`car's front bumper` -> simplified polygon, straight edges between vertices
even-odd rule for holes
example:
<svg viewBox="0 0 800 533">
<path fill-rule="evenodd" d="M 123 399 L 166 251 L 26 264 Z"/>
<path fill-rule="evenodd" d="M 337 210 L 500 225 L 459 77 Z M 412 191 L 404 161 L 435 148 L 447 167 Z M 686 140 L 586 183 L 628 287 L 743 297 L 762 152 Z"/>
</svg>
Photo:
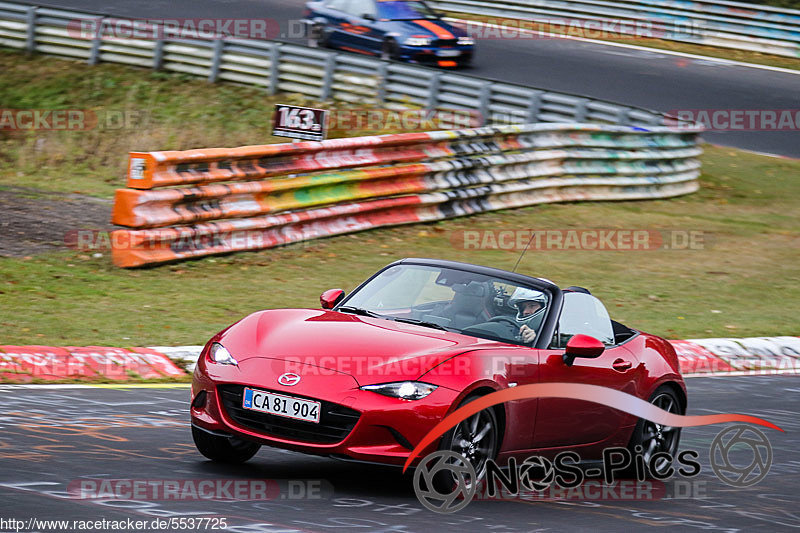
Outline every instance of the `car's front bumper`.
<svg viewBox="0 0 800 533">
<path fill-rule="evenodd" d="M 407 46 L 401 45 L 398 51 L 399 59 L 406 61 L 423 64 L 439 66 L 461 66 L 471 64 L 474 54 L 474 45 L 463 45 L 444 48 L 438 47 L 429 47 Z"/>
<path fill-rule="evenodd" d="M 410 401 L 387 397 L 373 392 L 360 390 L 356 381 L 349 375 L 316 367 L 304 367 L 306 372 L 296 372 L 303 377 L 298 385 L 291 387 L 279 385 L 275 379 L 285 370 L 278 360 L 255 358 L 240 362 L 239 366 L 209 364 L 208 372 L 204 372 L 199 365 L 193 377 L 191 418 L 192 424 L 204 429 L 256 441 L 266 445 L 313 454 L 333 456 L 363 461 L 400 465 L 404 463 L 411 450 L 448 412 L 458 397 L 459 392 L 441 386 L 422 400 Z M 272 431 L 257 428 L 255 423 L 244 423 L 233 407 L 231 394 L 224 400 L 223 391 L 230 386 L 245 386 L 292 396 L 317 400 L 359 413 L 357 421 L 341 440 L 336 442 L 311 442 L 312 438 L 303 438 L 316 428 L 328 430 L 311 422 L 286 421 L 286 430 Z M 205 403 L 201 406 L 195 405 L 195 399 L 201 391 L 206 391 Z M 270 415 L 268 427 L 273 427 L 283 418 Z M 298 427 L 303 431 L 291 431 Z"/>
</svg>

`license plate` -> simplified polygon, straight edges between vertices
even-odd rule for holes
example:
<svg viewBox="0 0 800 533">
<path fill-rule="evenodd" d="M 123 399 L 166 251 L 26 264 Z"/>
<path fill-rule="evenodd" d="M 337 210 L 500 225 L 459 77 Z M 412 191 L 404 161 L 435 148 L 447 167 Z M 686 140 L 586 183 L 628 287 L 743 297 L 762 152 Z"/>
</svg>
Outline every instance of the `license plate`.
<svg viewBox="0 0 800 533">
<path fill-rule="evenodd" d="M 435 54 L 439 57 L 455 57 L 460 55 L 460 50 L 438 50 Z"/>
<path fill-rule="evenodd" d="M 320 419 L 321 403 L 289 396 L 251 389 L 245 387 L 243 398 L 243 408 L 275 415 L 300 420 L 318 423 Z"/>
</svg>

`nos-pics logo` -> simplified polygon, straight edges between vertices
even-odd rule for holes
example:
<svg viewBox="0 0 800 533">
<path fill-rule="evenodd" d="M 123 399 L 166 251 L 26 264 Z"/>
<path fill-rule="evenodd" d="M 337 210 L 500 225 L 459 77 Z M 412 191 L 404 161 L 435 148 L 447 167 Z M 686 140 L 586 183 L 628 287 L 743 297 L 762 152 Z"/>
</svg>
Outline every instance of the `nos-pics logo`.
<svg viewBox="0 0 800 533">
<path fill-rule="evenodd" d="M 681 415 L 663 410 L 646 401 L 623 392 L 594 385 L 567 383 L 549 383 L 528 385 L 494 392 L 461 407 L 447 416 L 425 436 L 407 458 L 404 470 L 408 468 L 424 449 L 432 445 L 445 433 L 466 419 L 485 409 L 508 401 L 544 397 L 554 397 L 584 400 L 602 404 L 653 422 L 658 427 L 691 427 L 730 422 L 746 422 L 723 430 L 713 439 L 709 452 L 710 465 L 718 478 L 728 485 L 739 488 L 751 486 L 761 481 L 768 474 L 773 458 L 771 445 L 765 434 L 748 424 L 756 424 L 784 431 L 772 423 L 754 416 L 727 413 L 711 415 Z M 469 460 L 459 453 L 448 450 L 439 450 L 424 457 L 419 463 L 414 474 L 414 487 L 418 498 L 425 507 L 436 512 L 450 513 L 466 507 L 474 497 L 486 472 L 500 473 L 500 469 L 491 458 L 481 465 L 479 475 Z M 524 471 L 516 471 L 516 461 L 509 461 L 509 466 L 514 468 L 513 476 L 523 488 L 533 491 L 541 491 L 555 484 L 570 487 L 580 483 L 583 479 L 570 480 L 553 469 L 553 463 L 542 457 L 530 457 L 523 462 Z M 614 448 L 609 450 L 626 456 L 626 465 L 611 464 L 612 454 L 603 454 L 603 477 L 606 483 L 613 482 L 613 475 L 634 463 L 636 467 L 636 476 L 641 482 L 650 474 L 654 479 L 661 480 L 671 477 L 675 471 L 670 467 L 661 472 L 653 472 L 651 464 L 643 471 L 637 459 L 642 450 L 637 449 L 635 458 L 626 448 Z M 685 477 L 696 476 L 700 471 L 700 464 L 695 461 L 699 454 L 692 450 L 684 450 L 678 457 L 679 462 L 691 468 L 677 470 Z M 492 485 L 503 477 L 494 476 L 486 483 Z M 740 458 L 746 454 L 751 460 L 742 466 Z M 578 468 L 565 468 L 569 473 L 576 472 Z M 575 452 L 564 452 L 576 456 Z M 671 464 L 674 458 L 668 457 Z"/>
</svg>

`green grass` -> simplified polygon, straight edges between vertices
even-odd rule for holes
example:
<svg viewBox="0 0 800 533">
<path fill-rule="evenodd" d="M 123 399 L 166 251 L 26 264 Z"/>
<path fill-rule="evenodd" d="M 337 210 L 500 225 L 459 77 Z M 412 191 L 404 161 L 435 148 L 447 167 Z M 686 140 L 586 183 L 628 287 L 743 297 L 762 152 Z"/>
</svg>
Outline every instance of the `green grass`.
<svg viewBox="0 0 800 533">
<path fill-rule="evenodd" d="M 271 135 L 272 113 L 276 103 L 304 105 L 312 102 L 301 94 L 270 96 L 264 90 L 230 84 L 210 84 L 196 77 L 134 68 L 123 65 L 103 64 L 88 66 L 83 63 L 46 56 L 27 56 L 19 52 L 0 49 L 0 109 L 63 109 L 84 111 L 97 117 L 97 126 L 83 131 L 0 131 L 0 185 L 24 186 L 60 192 L 74 192 L 111 198 L 115 189 L 125 186 L 127 155 L 129 151 L 181 150 L 214 146 L 228 147 L 289 141 Z M 364 129 L 332 136 L 352 136 L 376 132 Z M 129 119 L 123 128 L 117 118 L 127 115 Z M 336 107 L 363 108 L 360 104 L 346 106 L 339 103 Z"/>
<path fill-rule="evenodd" d="M 389 261 L 408 256 L 439 257 L 512 269 L 519 253 L 495 250 L 462 250 L 451 245 L 452 233 L 467 229 L 525 229 L 608 228 L 693 230 L 705 232 L 706 248 L 698 250 L 614 251 L 530 251 L 518 269 L 527 274 L 546 277 L 564 286 L 574 284 L 588 287 L 606 303 L 613 317 L 635 327 L 673 338 L 729 336 L 796 335 L 800 277 L 800 213 L 796 200 L 800 192 L 800 162 L 776 159 L 709 146 L 704 159 L 703 189 L 698 194 L 670 200 L 547 205 L 469 217 L 433 224 L 385 229 L 259 252 L 212 258 L 152 269 L 123 270 L 113 267 L 107 254 L 100 258 L 76 252 L 55 253 L 27 259 L 0 259 L 1 344 L 94 344 L 118 346 L 203 343 L 211 334 L 251 312 L 265 308 L 318 306 L 318 294 L 330 287 L 352 289 L 369 274 Z"/>
<path fill-rule="evenodd" d="M 800 0 L 749 0 L 747 3 L 755 4 L 753 8 L 757 8 L 759 4 L 767 5 L 797 10 L 800 9 Z"/>
<path fill-rule="evenodd" d="M 588 287 L 606 303 L 613 317 L 634 327 L 672 338 L 800 334 L 796 317 L 800 295 L 800 207 L 800 162 L 707 146 L 700 192 L 686 197 L 656 201 L 554 204 L 468 217 L 439 223 L 378 230 L 264 251 L 205 259 L 151 269 L 124 270 L 113 267 L 107 252 L 101 257 L 70 250 L 22 259 L 0 258 L 0 344 L 28 344 L 129 346 L 202 344 L 215 332 L 251 312 L 269 307 L 318 307 L 318 294 L 330 287 L 354 288 L 362 279 L 392 260 L 410 256 L 446 258 L 512 269 L 519 252 L 492 250 L 464 250 L 451 245 L 453 233 L 468 229 L 565 229 L 607 228 L 703 231 L 707 243 L 701 250 L 615 251 L 530 251 L 518 268 L 523 273 L 546 277 L 563 286 L 575 284 Z M 108 197 L 123 181 L 126 151 L 269 143 L 267 112 L 272 105 L 263 92 L 244 87 L 207 84 L 203 81 L 108 65 L 79 68 L 78 63 L 0 53 L 0 96 L 6 107 L 94 106 L 99 110 L 124 106 L 149 108 L 154 118 L 147 130 L 120 132 L 107 141 L 103 135 L 50 132 L 3 138 L 0 185 L 22 185 L 57 191 L 76 191 Z M 36 152 L 38 138 L 48 147 Z"/>
</svg>

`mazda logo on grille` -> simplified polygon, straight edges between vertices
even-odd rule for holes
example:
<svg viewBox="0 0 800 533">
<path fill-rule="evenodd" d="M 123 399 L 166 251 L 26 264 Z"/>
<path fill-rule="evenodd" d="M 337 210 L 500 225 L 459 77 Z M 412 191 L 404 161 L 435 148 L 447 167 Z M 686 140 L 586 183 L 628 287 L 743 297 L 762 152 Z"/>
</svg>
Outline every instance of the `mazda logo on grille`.
<svg viewBox="0 0 800 533">
<path fill-rule="evenodd" d="M 293 386 L 300 382 L 301 377 L 297 374 L 293 373 L 284 373 L 277 380 L 279 384 L 286 386 Z"/>
</svg>

